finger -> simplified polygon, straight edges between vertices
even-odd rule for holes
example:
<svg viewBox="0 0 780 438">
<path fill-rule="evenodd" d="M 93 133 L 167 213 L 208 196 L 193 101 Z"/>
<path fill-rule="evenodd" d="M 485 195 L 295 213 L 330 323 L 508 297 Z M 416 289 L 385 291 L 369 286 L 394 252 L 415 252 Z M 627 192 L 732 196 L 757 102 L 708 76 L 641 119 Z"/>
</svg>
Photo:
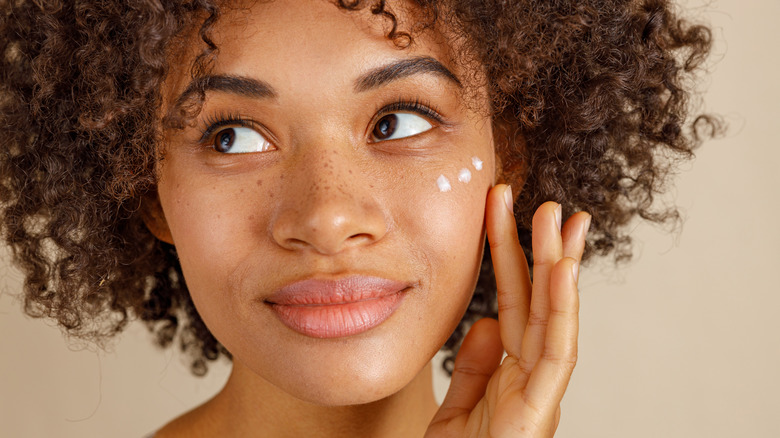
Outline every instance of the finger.
<svg viewBox="0 0 780 438">
<path fill-rule="evenodd" d="M 486 226 L 497 287 L 498 317 L 502 342 L 507 353 L 515 357 L 519 356 L 529 311 L 531 291 L 531 286 L 528 265 L 517 235 L 517 227 L 512 210 L 507 204 L 507 197 L 511 206 L 511 187 L 504 185 L 497 185 L 488 194 L 486 213 Z"/>
<path fill-rule="evenodd" d="M 520 367 L 528 374 L 533 369 L 544 348 L 545 339 L 550 309 L 550 277 L 553 267 L 562 257 L 562 241 L 560 232 L 561 210 L 560 205 L 553 202 L 547 202 L 538 208 L 533 218 L 532 241 L 534 258 L 532 295 L 528 322 L 523 341 L 523 346 L 519 360 Z"/>
<path fill-rule="evenodd" d="M 526 399 L 530 405 L 544 411 L 553 412 L 559 405 L 567 386 L 577 359 L 577 347 L 579 300 L 576 282 L 579 266 L 575 259 L 565 258 L 556 264 L 551 276 L 550 305 L 550 313 L 543 353 L 535 366 L 526 386 Z"/>
<path fill-rule="evenodd" d="M 449 420 L 465 413 L 470 413 L 485 393 L 486 388 L 491 377 L 499 366 L 503 351 L 500 339 L 498 323 L 495 319 L 485 318 L 478 321 L 472 326 L 463 342 L 455 361 L 450 386 L 441 406 L 431 424 Z"/>
<path fill-rule="evenodd" d="M 571 216 L 566 222 L 563 227 L 562 233 L 563 247 L 563 256 L 572 258 L 578 261 L 581 260 L 585 245 L 585 238 L 591 222 L 591 215 L 585 212 L 578 212 Z"/>
</svg>

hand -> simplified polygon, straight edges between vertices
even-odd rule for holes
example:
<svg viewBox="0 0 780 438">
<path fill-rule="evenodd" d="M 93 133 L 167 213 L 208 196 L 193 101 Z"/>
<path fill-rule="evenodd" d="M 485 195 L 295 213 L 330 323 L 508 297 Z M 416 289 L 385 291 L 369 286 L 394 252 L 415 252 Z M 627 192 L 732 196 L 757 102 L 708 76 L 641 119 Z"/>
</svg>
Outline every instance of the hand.
<svg viewBox="0 0 780 438">
<path fill-rule="evenodd" d="M 515 220 L 505 201 L 505 193 L 511 198 L 511 188 L 500 184 L 489 191 L 486 210 L 486 224 L 498 291 L 498 321 L 486 318 L 475 323 L 464 340 L 455 362 L 450 388 L 425 437 L 489 437 L 493 438 L 526 437 L 552 437 L 557 427 L 560 415 L 560 403 L 576 362 L 579 306 L 577 283 L 579 262 L 583 253 L 585 236 L 591 216 L 583 211 L 573 215 L 560 230 L 560 210 L 557 203 L 548 202 L 539 207 L 533 219 L 532 241 L 534 260 L 534 281 L 531 285 L 527 262 L 518 241 Z M 501 361 L 504 349 L 508 356 Z"/>
</svg>

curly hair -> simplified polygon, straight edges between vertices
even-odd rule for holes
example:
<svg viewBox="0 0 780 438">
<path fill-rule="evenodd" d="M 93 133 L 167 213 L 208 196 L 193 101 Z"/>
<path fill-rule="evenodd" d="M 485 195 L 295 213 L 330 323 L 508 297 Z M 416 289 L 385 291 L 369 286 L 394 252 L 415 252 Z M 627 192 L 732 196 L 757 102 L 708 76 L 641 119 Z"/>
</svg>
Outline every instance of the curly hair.
<svg viewBox="0 0 780 438">
<path fill-rule="evenodd" d="M 162 82 L 171 68 L 170 59 L 186 33 L 197 32 L 203 47 L 190 72 L 194 77 L 204 74 L 219 50 L 209 36 L 224 7 L 208 0 L 58 1 L 1 1 L 0 7 L 0 124 L 4 131 L 0 149 L 0 230 L 24 276 L 24 311 L 31 316 L 54 318 L 68 334 L 102 343 L 137 318 L 145 322 L 163 347 L 176 341 L 191 360 L 191 370 L 199 376 L 207 372 L 208 362 L 231 354 L 210 334 L 191 301 L 174 247 L 156 239 L 143 223 L 141 204 L 155 201 Z M 711 30 L 679 18 L 669 0 L 453 0 L 449 1 L 417 0 L 422 22 L 416 29 L 429 28 L 441 20 L 484 68 L 504 176 L 516 187 L 522 186 L 515 208 L 521 242 L 529 249 L 532 212 L 547 199 L 561 203 L 566 216 L 583 209 L 593 215 L 585 256 L 613 254 L 617 261 L 630 257 L 631 248 L 626 226 L 636 217 L 655 222 L 676 221 L 676 209 L 654 204 L 677 160 L 689 158 L 700 141 L 696 126 L 717 129 L 717 120 L 707 116 L 687 118 L 694 75 L 710 51 Z M 448 351 L 447 370 L 468 327 L 481 316 L 496 316 L 495 282 L 487 249 L 476 290 L 463 320 L 443 348 Z M 334 5 L 346 10 L 365 10 L 390 23 L 387 36 L 402 49 L 411 44 L 415 29 L 403 30 L 386 0 L 338 0 Z"/>
</svg>

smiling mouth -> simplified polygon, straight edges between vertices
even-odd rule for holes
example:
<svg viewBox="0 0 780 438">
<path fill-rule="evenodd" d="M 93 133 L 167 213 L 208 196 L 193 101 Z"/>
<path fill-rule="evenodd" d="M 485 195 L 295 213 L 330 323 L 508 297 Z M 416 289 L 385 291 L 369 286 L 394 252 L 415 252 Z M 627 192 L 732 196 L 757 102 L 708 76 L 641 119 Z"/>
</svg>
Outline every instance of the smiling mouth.
<svg viewBox="0 0 780 438">
<path fill-rule="evenodd" d="M 313 338 L 336 338 L 354 335 L 365 332 L 379 325 L 389 318 L 401 304 L 411 286 L 406 283 L 375 277 L 354 276 L 336 280 L 317 280 L 313 279 L 296 282 L 282 288 L 269 297 L 265 301 L 284 325 L 296 332 Z"/>
</svg>

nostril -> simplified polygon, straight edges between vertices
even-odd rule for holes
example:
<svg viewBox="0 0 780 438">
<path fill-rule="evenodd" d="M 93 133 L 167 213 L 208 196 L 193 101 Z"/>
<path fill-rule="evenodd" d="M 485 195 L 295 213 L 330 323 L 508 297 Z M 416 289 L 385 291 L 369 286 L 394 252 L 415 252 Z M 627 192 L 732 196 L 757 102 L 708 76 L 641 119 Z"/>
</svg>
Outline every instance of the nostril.
<svg viewBox="0 0 780 438">
<path fill-rule="evenodd" d="M 346 249 L 372 244 L 381 239 L 387 231 L 386 218 L 383 210 L 373 199 L 367 200 L 355 195 L 344 196 L 330 195 L 325 196 L 316 191 L 304 203 L 282 206 L 270 223 L 270 231 L 278 245 L 290 250 L 301 251 L 313 251 L 323 254 L 335 254 Z"/>
<path fill-rule="evenodd" d="M 289 238 L 285 240 L 286 245 L 285 246 L 290 249 L 297 250 L 298 250 L 302 249 L 310 245 L 306 241 L 299 239 L 293 238 Z"/>
<path fill-rule="evenodd" d="M 375 240 L 375 236 L 371 234 L 367 233 L 359 233 L 354 235 L 353 235 L 348 239 L 350 243 L 355 244 L 366 244 L 371 243 Z"/>
</svg>

